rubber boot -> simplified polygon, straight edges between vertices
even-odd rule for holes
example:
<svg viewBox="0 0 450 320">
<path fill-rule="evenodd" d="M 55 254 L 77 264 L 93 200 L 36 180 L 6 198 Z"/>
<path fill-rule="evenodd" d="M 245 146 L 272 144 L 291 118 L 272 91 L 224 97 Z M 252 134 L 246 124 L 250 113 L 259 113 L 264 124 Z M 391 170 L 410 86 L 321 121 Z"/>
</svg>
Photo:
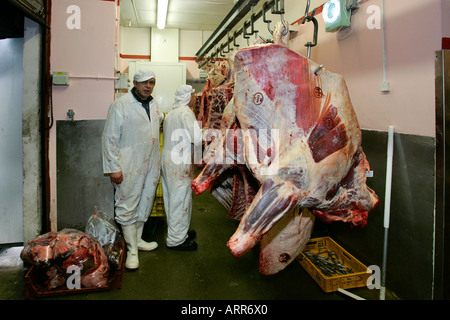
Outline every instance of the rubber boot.
<svg viewBox="0 0 450 320">
<path fill-rule="evenodd" d="M 138 269 L 139 265 L 138 253 L 137 238 L 137 232 L 136 223 L 129 225 L 122 225 L 122 232 L 126 243 L 127 249 L 127 256 L 125 264 L 125 268 L 133 270 L 134 269 Z"/>
<path fill-rule="evenodd" d="M 138 250 L 145 251 L 151 251 L 157 248 L 158 246 L 158 244 L 157 243 L 153 241 L 151 242 L 147 242 L 142 239 L 143 230 L 144 228 L 144 222 L 136 222 L 137 234 L 137 238 Z"/>
</svg>

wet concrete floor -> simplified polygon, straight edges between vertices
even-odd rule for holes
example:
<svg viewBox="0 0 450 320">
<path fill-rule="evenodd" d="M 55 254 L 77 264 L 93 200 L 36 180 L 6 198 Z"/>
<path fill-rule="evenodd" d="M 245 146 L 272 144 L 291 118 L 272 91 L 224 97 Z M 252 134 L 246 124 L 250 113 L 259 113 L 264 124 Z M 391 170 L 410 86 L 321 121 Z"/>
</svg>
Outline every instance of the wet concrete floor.
<svg viewBox="0 0 450 320">
<path fill-rule="evenodd" d="M 191 227 L 197 231 L 198 250 L 190 252 L 184 252 L 169 250 L 165 247 L 165 240 L 166 227 L 165 218 L 154 218 L 146 225 L 145 239 L 158 241 L 159 247 L 153 252 L 139 252 L 140 267 L 136 272 L 124 271 L 121 289 L 44 298 L 46 300 L 346 300 L 353 299 L 341 293 L 324 293 L 321 289 L 297 261 L 292 262 L 286 269 L 272 276 L 266 276 L 259 273 L 259 250 L 257 246 L 240 258 L 233 257 L 226 246 L 227 241 L 237 228 L 237 222 L 226 218 L 227 210 L 212 196 L 207 192 L 199 196 L 193 196 L 194 200 Z M 0 300 L 16 300 L 25 299 L 25 278 L 26 271 L 19 257 L 21 247 L 15 248 L 0 249 Z M 348 291 L 368 300 L 378 300 L 380 291 L 359 288 Z M 399 299 L 388 290 L 386 297 L 387 301 Z"/>
</svg>

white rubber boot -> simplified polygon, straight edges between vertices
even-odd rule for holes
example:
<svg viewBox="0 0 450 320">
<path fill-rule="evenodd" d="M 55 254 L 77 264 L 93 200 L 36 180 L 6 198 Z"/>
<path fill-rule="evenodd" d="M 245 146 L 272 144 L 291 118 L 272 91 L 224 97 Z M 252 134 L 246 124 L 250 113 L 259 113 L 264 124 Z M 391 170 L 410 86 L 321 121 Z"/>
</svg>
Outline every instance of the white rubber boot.
<svg viewBox="0 0 450 320">
<path fill-rule="evenodd" d="M 136 222 L 137 234 L 137 240 L 138 250 L 145 251 L 151 251 L 157 248 L 158 246 L 159 245 L 155 242 L 147 242 L 142 239 L 142 237 L 144 226 L 144 222 Z"/>
<path fill-rule="evenodd" d="M 127 256 L 125 264 L 125 268 L 133 270 L 134 269 L 138 269 L 139 265 L 138 253 L 137 238 L 137 232 L 136 223 L 129 225 L 122 225 L 122 232 L 126 243 L 127 249 Z"/>
</svg>

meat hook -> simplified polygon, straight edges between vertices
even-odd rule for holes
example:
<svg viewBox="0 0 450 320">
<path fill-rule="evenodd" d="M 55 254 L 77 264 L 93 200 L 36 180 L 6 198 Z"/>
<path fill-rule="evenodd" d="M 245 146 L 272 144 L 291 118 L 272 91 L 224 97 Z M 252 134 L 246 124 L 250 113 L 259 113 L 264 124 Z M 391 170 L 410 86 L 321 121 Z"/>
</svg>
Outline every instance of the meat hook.
<svg viewBox="0 0 450 320">
<path fill-rule="evenodd" d="M 284 15 L 282 14 L 281 14 L 281 21 L 284 27 L 285 27 L 285 32 L 281 35 L 284 36 L 289 32 L 289 27 L 285 21 L 284 19 Z"/>
<path fill-rule="evenodd" d="M 274 14 L 280 14 L 281 20 L 282 23 L 285 28 L 285 32 L 280 36 L 284 36 L 288 33 L 289 29 L 288 25 L 287 24 L 284 19 L 284 12 L 285 14 L 284 7 L 284 0 L 275 0 L 273 6 L 271 13 Z"/>
<path fill-rule="evenodd" d="M 307 5 L 305 10 L 304 19 L 303 19 L 301 24 L 304 24 L 306 20 L 306 17 L 310 16 L 309 15 L 310 0 L 307 0 Z"/>
</svg>

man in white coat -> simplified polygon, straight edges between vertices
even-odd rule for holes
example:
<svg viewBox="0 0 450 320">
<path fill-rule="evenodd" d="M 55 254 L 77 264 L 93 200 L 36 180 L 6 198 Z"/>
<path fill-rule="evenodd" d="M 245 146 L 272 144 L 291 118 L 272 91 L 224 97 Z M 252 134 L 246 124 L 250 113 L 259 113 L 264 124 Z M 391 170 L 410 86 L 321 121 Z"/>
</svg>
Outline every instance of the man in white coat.
<svg viewBox="0 0 450 320">
<path fill-rule="evenodd" d="M 156 81 L 154 73 L 150 71 L 138 71 L 134 77 L 134 88 L 128 93 L 121 97 L 111 104 L 104 129 L 102 139 L 103 169 L 105 174 L 109 174 L 115 189 L 115 219 L 121 225 L 123 234 L 127 247 L 127 257 L 125 265 L 127 269 L 135 269 L 139 268 L 138 250 L 149 251 L 157 248 L 157 242 L 145 242 L 142 238 L 143 229 L 152 209 L 155 195 L 160 176 L 160 144 L 159 140 L 160 126 L 163 117 L 156 102 L 151 95 Z"/>
<path fill-rule="evenodd" d="M 163 197 L 168 228 L 166 242 L 167 248 L 181 251 L 195 250 L 197 246 L 196 242 L 192 240 L 195 236 L 195 231 L 189 229 L 191 219 L 192 207 L 192 193 L 191 184 L 194 178 L 195 172 L 195 168 L 193 158 L 193 148 L 200 148 L 201 154 L 202 133 L 194 114 L 191 109 L 195 102 L 195 97 L 193 88 L 189 85 L 182 85 L 177 88 L 175 96 L 175 102 L 172 109 L 165 118 L 164 123 L 164 141 L 162 153 L 162 177 Z"/>
</svg>

